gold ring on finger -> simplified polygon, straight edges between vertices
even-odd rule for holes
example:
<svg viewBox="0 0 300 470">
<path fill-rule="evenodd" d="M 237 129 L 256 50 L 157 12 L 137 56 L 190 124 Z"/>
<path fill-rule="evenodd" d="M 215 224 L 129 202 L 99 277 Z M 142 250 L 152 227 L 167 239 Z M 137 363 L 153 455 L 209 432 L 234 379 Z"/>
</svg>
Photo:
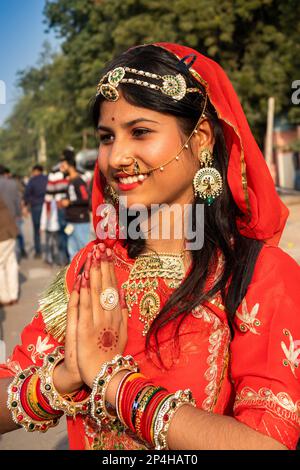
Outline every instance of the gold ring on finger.
<svg viewBox="0 0 300 470">
<path fill-rule="evenodd" d="M 114 288 L 106 288 L 105 290 L 101 292 L 100 297 L 100 303 L 104 310 L 110 310 L 114 309 L 117 305 L 119 301 L 119 296 L 118 291 Z"/>
</svg>

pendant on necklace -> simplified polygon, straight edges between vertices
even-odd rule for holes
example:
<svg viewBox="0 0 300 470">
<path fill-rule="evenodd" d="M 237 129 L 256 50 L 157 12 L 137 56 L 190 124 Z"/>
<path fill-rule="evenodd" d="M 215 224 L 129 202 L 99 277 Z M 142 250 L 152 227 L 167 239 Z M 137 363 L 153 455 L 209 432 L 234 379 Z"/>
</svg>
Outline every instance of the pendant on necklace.
<svg viewBox="0 0 300 470">
<path fill-rule="evenodd" d="M 161 299 L 156 291 L 159 285 L 158 278 L 162 278 L 167 286 L 174 289 L 178 288 L 185 274 L 183 259 L 183 254 L 176 254 L 176 255 L 165 253 L 156 255 L 152 254 L 142 254 L 136 260 L 129 274 L 128 280 L 122 284 L 121 288 L 125 291 L 125 300 L 128 310 L 128 316 L 131 318 L 133 306 L 138 303 L 139 319 L 144 325 L 142 335 L 146 336 L 152 323 L 159 313 L 161 306 Z M 142 295 L 139 301 L 139 294 L 143 294 Z"/>
<path fill-rule="evenodd" d="M 139 320 L 144 324 L 144 328 L 142 334 L 144 336 L 146 336 L 149 330 L 152 323 L 160 309 L 160 298 L 158 294 L 152 290 L 152 291 L 145 293 L 142 298 L 139 305 L 139 314 L 140 312 Z"/>
</svg>

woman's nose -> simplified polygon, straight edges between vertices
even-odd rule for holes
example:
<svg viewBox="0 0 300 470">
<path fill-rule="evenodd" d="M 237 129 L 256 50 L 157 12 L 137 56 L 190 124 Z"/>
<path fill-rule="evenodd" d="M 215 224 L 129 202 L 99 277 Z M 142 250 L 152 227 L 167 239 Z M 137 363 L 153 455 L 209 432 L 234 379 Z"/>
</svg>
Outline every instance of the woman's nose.
<svg viewBox="0 0 300 470">
<path fill-rule="evenodd" d="M 125 151 L 121 149 L 118 150 L 120 151 L 114 151 L 113 149 L 109 157 L 109 164 L 112 168 L 117 169 L 123 167 L 127 167 L 133 164 L 134 160 L 133 154 L 128 151 Z"/>
</svg>

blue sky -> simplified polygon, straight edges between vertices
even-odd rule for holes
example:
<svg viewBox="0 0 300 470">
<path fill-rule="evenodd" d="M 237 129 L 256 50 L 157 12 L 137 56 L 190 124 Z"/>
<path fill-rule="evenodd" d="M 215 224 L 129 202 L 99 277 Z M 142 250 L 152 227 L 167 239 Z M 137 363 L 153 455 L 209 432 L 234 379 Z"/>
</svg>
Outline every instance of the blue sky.
<svg viewBox="0 0 300 470">
<path fill-rule="evenodd" d="M 3 125 L 5 118 L 9 115 L 16 100 L 18 98 L 19 92 L 16 86 L 17 71 L 36 65 L 42 48 L 43 42 L 48 40 L 56 51 L 59 47 L 59 42 L 55 37 L 54 33 L 45 33 L 46 26 L 43 22 L 43 11 L 46 0 L 0 0 L 0 81 L 5 82 L 6 94 L 6 104 L 2 104 L 1 90 L 3 90 L 3 83 L 0 82 L 0 126 Z"/>
</svg>

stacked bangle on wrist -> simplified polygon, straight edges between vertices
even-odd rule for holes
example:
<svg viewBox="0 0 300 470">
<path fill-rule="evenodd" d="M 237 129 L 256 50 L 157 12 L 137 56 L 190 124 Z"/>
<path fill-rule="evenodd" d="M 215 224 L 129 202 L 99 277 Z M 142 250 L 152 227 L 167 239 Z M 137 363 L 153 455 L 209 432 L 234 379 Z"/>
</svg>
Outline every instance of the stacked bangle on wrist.
<svg viewBox="0 0 300 470">
<path fill-rule="evenodd" d="M 154 420 L 153 421 L 153 432 L 155 447 L 156 450 L 168 450 L 167 439 L 167 435 L 170 424 L 173 417 L 177 410 L 181 407 L 185 405 L 189 405 L 196 406 L 196 403 L 192 396 L 192 392 L 188 389 L 183 391 L 181 390 L 177 391 L 175 394 L 169 395 L 164 399 L 159 406 L 159 408 Z"/>
<path fill-rule="evenodd" d="M 195 401 L 192 397 L 190 390 L 178 391 L 174 394 L 168 393 L 166 389 L 156 386 L 145 378 L 142 374 L 135 373 L 128 373 L 122 380 L 119 386 L 116 398 L 116 407 L 118 416 L 125 426 L 135 432 L 140 440 L 144 442 L 158 450 L 168 449 L 167 442 L 167 433 L 172 419 L 175 413 L 181 406 L 189 404 L 195 406 Z"/>
<path fill-rule="evenodd" d="M 118 415 L 122 417 L 122 421 L 126 427 L 130 429 L 134 432 L 136 432 L 134 424 L 132 419 L 135 419 L 138 405 L 138 398 L 146 387 L 152 385 L 151 381 L 146 380 L 145 376 L 137 373 L 130 376 L 125 380 L 123 382 L 118 399 L 118 403 L 116 400 L 116 408 L 118 411 Z"/>
<path fill-rule="evenodd" d="M 72 394 L 60 395 L 55 388 L 53 381 L 53 373 L 54 369 L 60 362 L 64 360 L 64 347 L 60 346 L 55 349 L 55 351 L 45 357 L 43 366 L 38 371 L 41 383 L 41 392 L 47 399 L 50 405 L 53 409 L 62 411 L 69 416 L 74 416 L 80 413 L 81 414 L 85 415 L 89 412 L 90 392 L 86 389 L 82 389 Z"/>
<path fill-rule="evenodd" d="M 106 391 L 111 380 L 116 374 L 123 370 L 128 370 L 134 372 L 138 372 L 138 366 L 130 355 L 125 357 L 118 355 L 113 358 L 112 362 L 106 362 L 103 364 L 99 373 L 95 378 L 91 395 L 91 414 L 99 426 L 102 424 L 116 423 L 118 421 L 118 417 L 117 413 L 113 414 L 109 413 L 107 409 L 106 410 L 105 399 Z"/>
<path fill-rule="evenodd" d="M 15 423 L 22 426 L 27 431 L 31 432 L 35 431 L 46 432 L 49 428 L 57 425 L 62 414 L 62 413 L 52 409 L 49 404 L 45 400 L 41 402 L 39 399 L 38 392 L 39 378 L 37 375 L 38 368 L 31 366 L 23 371 L 14 378 L 8 388 L 8 399 L 7 404 L 8 408 L 12 413 L 12 417 Z"/>
</svg>

